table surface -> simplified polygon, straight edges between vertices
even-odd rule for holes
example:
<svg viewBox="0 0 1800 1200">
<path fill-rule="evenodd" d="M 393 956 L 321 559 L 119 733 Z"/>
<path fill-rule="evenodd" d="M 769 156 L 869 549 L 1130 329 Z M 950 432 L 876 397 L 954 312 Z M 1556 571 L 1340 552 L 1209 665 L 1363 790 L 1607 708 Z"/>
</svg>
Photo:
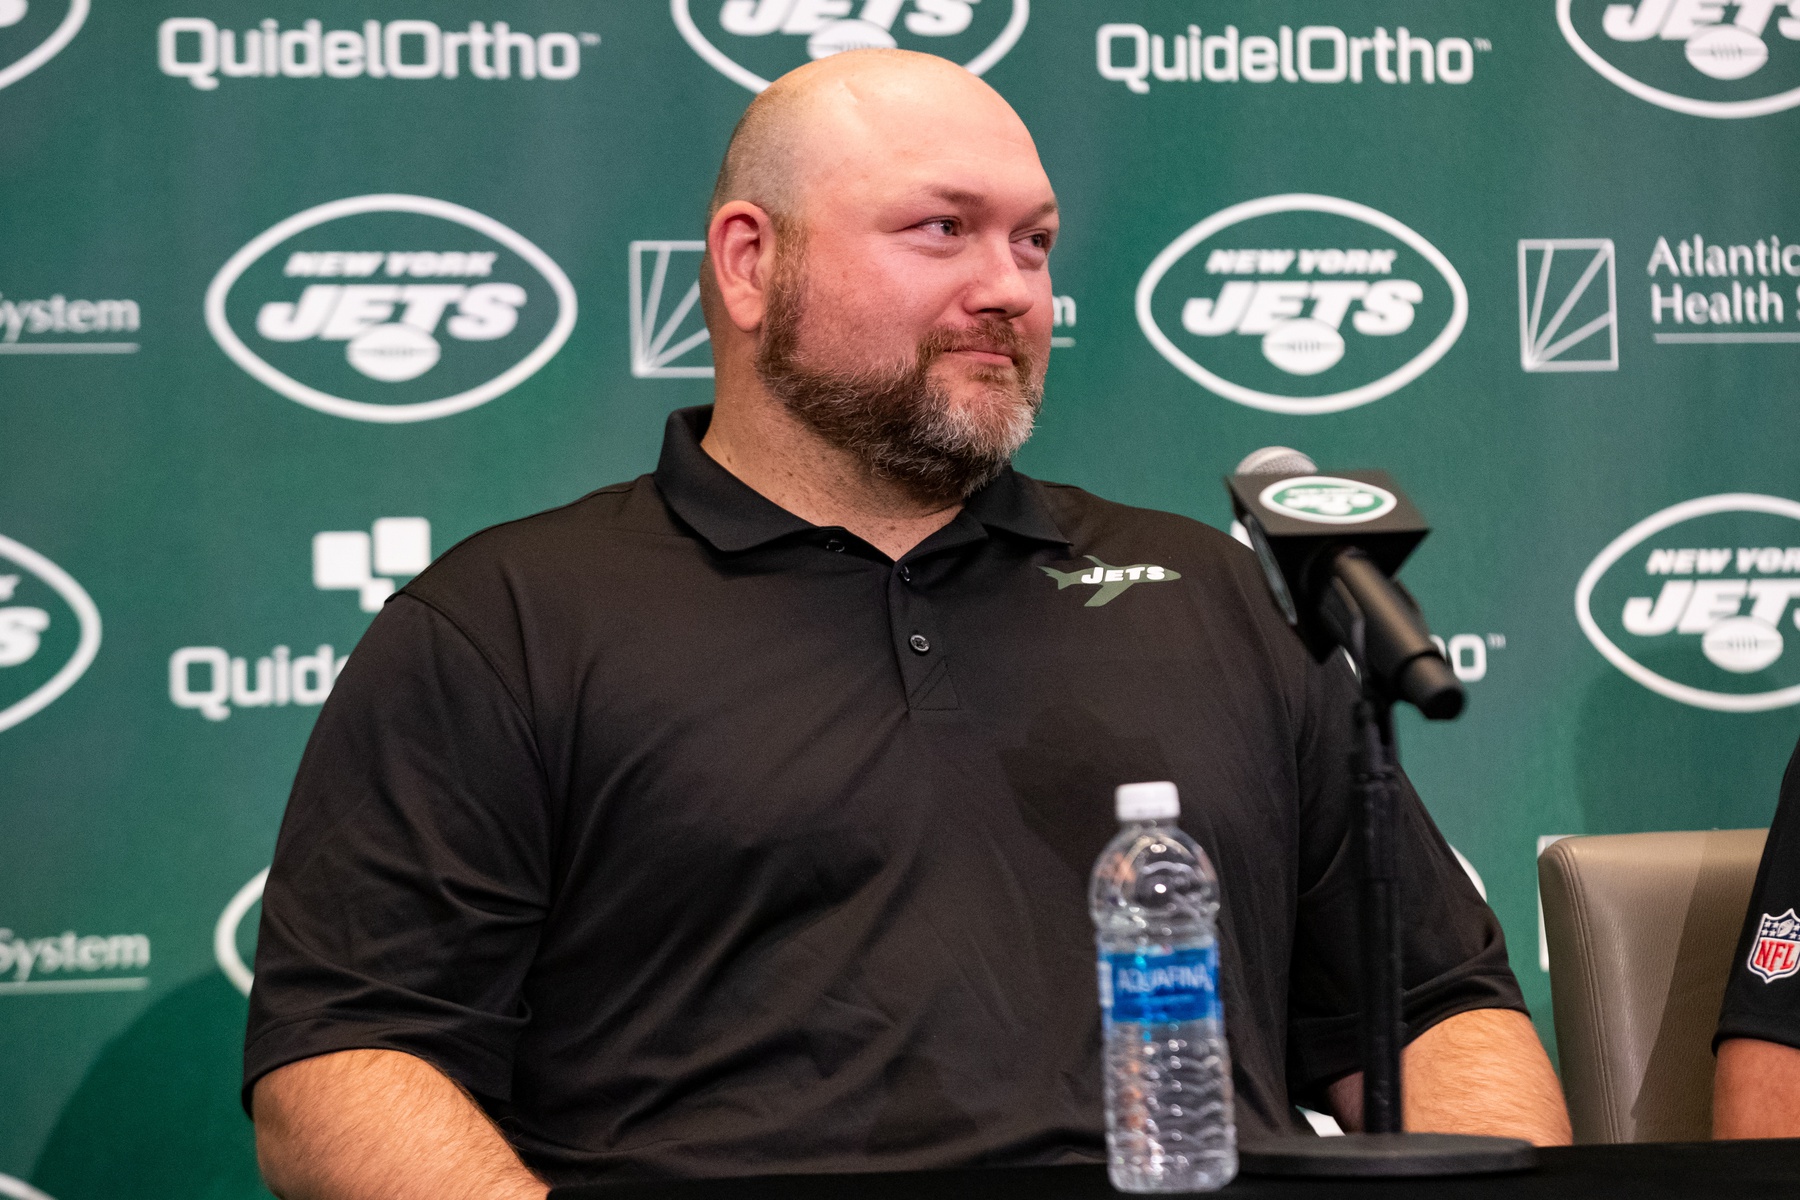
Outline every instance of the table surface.
<svg viewBox="0 0 1800 1200">
<path fill-rule="evenodd" d="M 1633 1200 L 1758 1200 L 1762 1197 L 1800 1196 L 1800 1139 L 1774 1141 L 1584 1146 L 1542 1150 L 1538 1169 L 1518 1174 L 1406 1180 L 1304 1180 L 1241 1176 L 1217 1195 L 1275 1200 L 1313 1200 L 1319 1198 L 1430 1200 Z M 950 1170 L 912 1173 L 765 1176 L 728 1179 L 597 1183 L 558 1187 L 551 1193 L 552 1200 L 873 1200 L 1117 1200 L 1102 1166 L 1060 1166 Z"/>
</svg>

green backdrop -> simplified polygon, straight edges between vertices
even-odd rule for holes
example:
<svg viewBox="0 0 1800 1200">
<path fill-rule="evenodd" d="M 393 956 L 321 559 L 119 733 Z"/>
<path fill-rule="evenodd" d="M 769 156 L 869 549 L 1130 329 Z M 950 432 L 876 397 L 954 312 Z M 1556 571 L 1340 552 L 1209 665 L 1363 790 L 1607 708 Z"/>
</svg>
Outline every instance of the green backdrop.
<svg viewBox="0 0 1800 1200">
<path fill-rule="evenodd" d="M 1799 4 L 1678 0 L 1094 2 L 1003 0 L 718 0 L 376 4 L 325 0 L 0 0 L 0 1060 L 0 1192 L 67 1199 L 260 1195 L 235 1088 L 258 885 L 316 706 L 383 595 L 460 537 L 651 468 L 667 410 L 709 397 L 707 349 L 692 296 L 703 203 L 728 132 L 758 82 L 834 48 L 889 42 L 975 64 L 1031 125 L 1062 203 L 1065 237 L 1055 256 L 1058 332 L 1043 420 L 1020 465 L 1114 498 L 1229 523 L 1220 476 L 1251 448 L 1294 444 L 1328 467 L 1391 469 L 1436 527 L 1405 573 L 1469 681 L 1469 712 L 1453 726 L 1403 725 L 1405 761 L 1445 832 L 1483 879 L 1546 1037 L 1549 981 L 1540 968 L 1534 856 L 1546 835 L 1764 825 L 1800 721 L 1800 463 Z"/>
</svg>

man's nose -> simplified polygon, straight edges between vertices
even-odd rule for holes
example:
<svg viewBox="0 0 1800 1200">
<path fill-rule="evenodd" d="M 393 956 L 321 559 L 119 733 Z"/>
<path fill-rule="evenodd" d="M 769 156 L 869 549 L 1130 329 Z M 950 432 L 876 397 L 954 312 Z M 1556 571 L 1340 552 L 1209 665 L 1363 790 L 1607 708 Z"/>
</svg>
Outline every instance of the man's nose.
<svg viewBox="0 0 1800 1200">
<path fill-rule="evenodd" d="M 1031 309 L 1035 301 L 1033 290 L 1015 259 L 1010 241 L 1004 238 L 983 239 L 973 264 L 973 276 L 965 298 L 965 308 L 972 314 L 993 316 L 1009 320 L 1022 316 Z"/>
</svg>

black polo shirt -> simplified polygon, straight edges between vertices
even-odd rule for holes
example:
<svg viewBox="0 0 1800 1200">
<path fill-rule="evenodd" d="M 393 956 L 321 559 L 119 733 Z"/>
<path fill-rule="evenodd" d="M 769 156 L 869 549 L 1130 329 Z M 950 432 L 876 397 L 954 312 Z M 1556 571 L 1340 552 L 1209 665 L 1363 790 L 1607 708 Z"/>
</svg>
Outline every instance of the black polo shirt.
<svg viewBox="0 0 1800 1200">
<path fill-rule="evenodd" d="M 698 446 L 710 409 L 674 413 L 656 473 L 468 538 L 400 592 L 373 622 L 324 707 L 297 777 L 265 895 L 246 1056 L 246 1084 L 285 1062 L 345 1048 L 389 1047 L 431 1060 L 495 1114 L 527 1162 L 557 1182 L 614 1174 L 739 1174 L 1061 1162 L 1101 1158 L 1100 1031 L 1086 890 L 1090 866 L 1115 829 L 1111 790 L 1121 782 L 1169 778 L 1181 787 L 1184 824 L 1222 876 L 1222 990 L 1244 1135 L 1295 1126 L 1290 1101 L 1355 1068 L 1355 924 L 1348 755 L 1352 679 L 1342 665 L 1315 666 L 1276 614 L 1250 554 L 1206 525 L 1006 473 L 897 564 L 842 528 L 816 528 L 745 487 Z M 1469 1008 L 1522 1006 L 1497 926 L 1409 787 L 1401 808 L 1407 1014 L 1412 1033 Z"/>
<path fill-rule="evenodd" d="M 1786 770 L 1725 993 L 1715 1045 L 1726 1038 L 1748 1037 L 1800 1048 L 1800 749 L 1798 745 Z"/>
</svg>

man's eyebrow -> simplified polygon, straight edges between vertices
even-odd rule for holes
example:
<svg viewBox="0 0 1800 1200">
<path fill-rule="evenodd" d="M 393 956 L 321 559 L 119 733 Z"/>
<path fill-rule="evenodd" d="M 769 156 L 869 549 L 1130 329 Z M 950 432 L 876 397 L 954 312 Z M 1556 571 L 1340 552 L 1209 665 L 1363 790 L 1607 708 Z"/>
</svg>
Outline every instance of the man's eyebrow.
<svg viewBox="0 0 1800 1200">
<path fill-rule="evenodd" d="M 929 195 L 954 205 L 972 207 L 986 207 L 989 202 L 987 197 L 983 194 L 952 187 L 934 187 L 929 190 Z M 1026 216 L 1026 220 L 1034 220 L 1056 213 L 1058 209 L 1057 201 L 1053 198 L 1046 201 Z"/>
</svg>

